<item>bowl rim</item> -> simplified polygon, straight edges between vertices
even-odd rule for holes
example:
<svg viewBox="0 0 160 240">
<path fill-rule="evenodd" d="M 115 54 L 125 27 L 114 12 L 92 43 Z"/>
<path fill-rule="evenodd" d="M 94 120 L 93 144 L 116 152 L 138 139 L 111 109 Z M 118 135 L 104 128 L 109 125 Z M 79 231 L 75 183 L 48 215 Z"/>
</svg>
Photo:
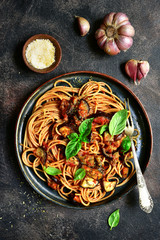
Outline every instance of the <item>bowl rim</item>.
<svg viewBox="0 0 160 240">
<path fill-rule="evenodd" d="M 62 51 L 61 47 L 59 43 L 55 38 L 50 35 L 46 34 L 37 34 L 32 36 L 31 36 L 25 43 L 23 47 L 22 53 L 23 59 L 27 67 L 31 70 L 38 73 L 48 73 L 54 70 L 60 63 L 62 56 Z M 55 62 L 50 65 L 49 67 L 42 69 L 38 69 L 32 66 L 28 61 L 26 57 L 26 50 L 29 44 L 35 40 L 37 39 L 48 39 L 52 42 L 55 47 Z"/>
</svg>

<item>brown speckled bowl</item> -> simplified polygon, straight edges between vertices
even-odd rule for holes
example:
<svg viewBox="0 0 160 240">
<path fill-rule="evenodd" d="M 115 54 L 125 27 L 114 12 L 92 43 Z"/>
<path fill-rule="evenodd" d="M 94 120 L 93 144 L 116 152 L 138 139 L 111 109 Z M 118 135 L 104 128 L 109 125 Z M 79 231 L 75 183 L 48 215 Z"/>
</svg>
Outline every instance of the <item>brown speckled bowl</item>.
<svg viewBox="0 0 160 240">
<path fill-rule="evenodd" d="M 35 72 L 40 73 L 47 73 L 53 71 L 59 64 L 61 60 L 62 55 L 62 51 L 60 46 L 57 40 L 51 36 L 46 34 L 37 34 L 39 35 L 35 35 L 28 39 L 24 45 L 22 54 L 23 56 L 24 61 L 28 68 Z M 55 62 L 50 66 L 46 68 L 42 69 L 38 69 L 34 67 L 27 61 L 26 54 L 26 50 L 28 46 L 32 41 L 36 40 L 37 39 L 48 39 L 52 42 L 55 47 Z"/>
</svg>

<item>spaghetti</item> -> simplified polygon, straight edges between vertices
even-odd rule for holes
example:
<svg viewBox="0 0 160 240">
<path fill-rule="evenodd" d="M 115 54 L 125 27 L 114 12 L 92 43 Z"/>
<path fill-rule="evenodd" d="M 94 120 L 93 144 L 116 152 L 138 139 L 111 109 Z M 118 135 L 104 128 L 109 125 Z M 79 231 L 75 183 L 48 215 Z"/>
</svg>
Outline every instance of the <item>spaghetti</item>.
<svg viewBox="0 0 160 240">
<path fill-rule="evenodd" d="M 99 131 L 102 126 L 108 124 L 114 114 L 124 108 L 123 102 L 114 94 L 109 86 L 103 82 L 98 82 L 90 80 L 80 88 L 75 88 L 67 81 L 62 79 L 55 82 L 54 87 L 45 93 L 37 100 L 32 113 L 27 123 L 24 136 L 22 159 L 25 165 L 32 168 L 37 176 L 42 180 L 47 182 L 48 186 L 57 191 L 62 198 L 88 206 L 89 204 L 105 200 L 114 194 L 116 188 L 125 184 L 134 175 L 134 167 L 131 160 L 132 156 L 131 149 L 125 153 L 121 152 L 121 143 L 126 136 L 124 132 L 113 137 L 106 131 L 101 135 Z M 93 117 L 91 132 L 88 138 L 88 142 L 83 142 L 79 152 L 67 160 L 65 154 L 65 150 L 69 140 L 68 135 L 74 132 L 77 132 L 80 125 L 84 120 Z M 86 174 L 83 179 L 75 180 L 74 178 L 76 171 L 81 168 L 85 170 Z M 45 169 L 49 167 L 59 170 L 58 174 L 53 175 L 46 173 Z"/>
</svg>

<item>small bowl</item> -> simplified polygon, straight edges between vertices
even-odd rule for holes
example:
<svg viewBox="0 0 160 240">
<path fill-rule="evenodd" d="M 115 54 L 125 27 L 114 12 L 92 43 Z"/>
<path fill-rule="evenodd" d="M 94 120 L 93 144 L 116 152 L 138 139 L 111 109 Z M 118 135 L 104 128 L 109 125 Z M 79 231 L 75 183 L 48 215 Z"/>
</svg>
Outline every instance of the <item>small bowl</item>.
<svg viewBox="0 0 160 240">
<path fill-rule="evenodd" d="M 23 47 L 23 51 L 22 53 L 24 61 L 28 68 L 35 72 L 40 73 L 47 73 L 53 71 L 59 64 L 61 60 L 62 55 L 62 51 L 60 46 L 57 40 L 51 36 L 46 34 L 38 34 L 33 36 L 27 40 Z M 37 39 L 49 39 L 53 44 L 55 48 L 55 62 L 53 64 L 46 68 L 40 69 L 38 69 L 31 65 L 28 61 L 26 57 L 26 50 L 28 46 L 32 41 L 33 41 Z"/>
</svg>

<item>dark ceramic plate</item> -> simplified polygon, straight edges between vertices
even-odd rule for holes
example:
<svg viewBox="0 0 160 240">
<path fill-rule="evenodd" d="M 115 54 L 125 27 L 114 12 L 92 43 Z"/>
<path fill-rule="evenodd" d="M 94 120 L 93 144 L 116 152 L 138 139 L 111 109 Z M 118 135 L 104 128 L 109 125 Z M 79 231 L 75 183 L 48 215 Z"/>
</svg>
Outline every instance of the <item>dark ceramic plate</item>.
<svg viewBox="0 0 160 240">
<path fill-rule="evenodd" d="M 135 128 L 139 129 L 140 135 L 138 139 L 137 150 L 137 154 L 142 171 L 144 172 L 148 164 L 152 150 L 152 131 L 149 119 L 145 110 L 140 101 L 132 91 L 122 83 L 116 79 L 107 75 L 95 72 L 81 71 L 83 72 L 75 72 L 69 73 L 62 75 L 50 80 L 38 88 L 29 98 L 24 105 L 19 115 L 16 127 L 15 144 L 16 142 L 16 152 L 21 170 L 26 179 L 33 188 L 33 189 L 44 197 L 56 203 L 67 207 L 79 209 L 96 207 L 107 203 L 118 198 L 127 193 L 136 185 L 136 176 L 134 175 L 129 182 L 127 182 L 124 186 L 117 188 L 114 194 L 108 199 L 98 203 L 92 204 L 88 207 L 74 205 L 71 202 L 67 201 L 60 197 L 56 191 L 48 187 L 46 183 L 40 180 L 34 173 L 32 169 L 24 165 L 21 159 L 22 149 L 21 143 L 23 142 L 24 131 L 26 126 L 27 121 L 32 111 L 34 105 L 38 98 L 47 91 L 52 88 L 55 81 L 60 79 L 64 79 L 70 82 L 75 87 L 80 87 L 91 78 L 92 80 L 99 81 L 103 81 L 107 83 L 112 89 L 115 94 L 122 100 L 129 98 Z"/>
</svg>

